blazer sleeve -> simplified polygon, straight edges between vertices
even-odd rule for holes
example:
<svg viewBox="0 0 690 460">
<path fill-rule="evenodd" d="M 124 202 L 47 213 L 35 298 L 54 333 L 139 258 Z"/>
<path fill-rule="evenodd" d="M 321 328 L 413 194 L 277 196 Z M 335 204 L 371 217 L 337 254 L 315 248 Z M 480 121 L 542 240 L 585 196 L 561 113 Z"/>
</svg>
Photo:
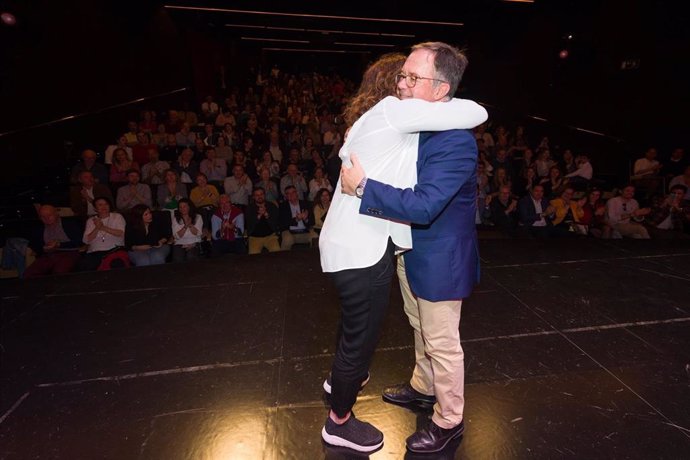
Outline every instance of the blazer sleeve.
<svg viewBox="0 0 690 460">
<path fill-rule="evenodd" d="M 418 182 L 414 189 L 399 189 L 372 179 L 368 180 L 359 210 L 360 214 L 389 218 L 422 225 L 430 224 L 440 213 L 466 182 L 474 176 L 476 168 L 477 148 L 474 136 L 468 131 L 454 130 L 434 134 L 427 142 L 433 142 L 433 154 L 426 155 L 426 159 L 418 171 Z"/>
</svg>

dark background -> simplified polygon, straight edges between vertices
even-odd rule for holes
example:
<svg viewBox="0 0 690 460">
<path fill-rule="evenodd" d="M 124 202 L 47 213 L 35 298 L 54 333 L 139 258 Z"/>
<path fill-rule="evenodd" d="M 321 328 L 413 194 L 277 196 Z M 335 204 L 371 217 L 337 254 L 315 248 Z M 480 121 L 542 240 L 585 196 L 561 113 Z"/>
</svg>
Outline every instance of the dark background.
<svg viewBox="0 0 690 460">
<path fill-rule="evenodd" d="M 536 1 L 528 4 L 493 0 L 454 2 L 449 6 L 428 2 L 295 2 L 175 0 L 164 4 L 264 11 L 454 22 L 463 22 L 462 27 L 248 14 L 233 12 L 166 9 L 161 1 L 134 1 L 101 2 L 77 0 L 20 2 L 4 1 L 0 8 L 17 16 L 16 26 L 0 25 L 0 101 L 0 152 L 5 164 L 1 178 L 4 185 L 37 177 L 43 166 L 74 159 L 83 143 L 109 143 L 123 128 L 124 113 L 134 113 L 138 104 L 110 108 L 140 98 L 150 98 L 138 105 L 184 108 L 218 88 L 220 64 L 226 67 L 226 85 L 242 85 L 255 68 L 269 69 L 274 64 L 289 72 L 340 73 L 356 81 L 367 63 L 388 50 L 407 52 L 411 44 L 424 40 L 444 40 L 466 49 L 470 63 L 460 94 L 486 104 L 492 116 L 521 121 L 532 115 L 548 120 L 550 128 L 582 133 L 576 127 L 602 133 L 600 149 L 606 150 L 610 141 L 622 154 L 639 157 L 648 145 L 657 145 L 663 157 L 673 146 L 687 146 L 686 136 L 690 47 L 686 27 L 688 16 L 670 1 L 616 0 L 609 1 L 573 0 Z M 358 53 L 287 52 L 265 50 L 271 43 L 242 40 L 242 36 L 262 36 L 309 40 L 313 49 L 354 49 L 350 46 L 336 45 L 336 41 L 386 42 L 394 48 L 357 47 Z M 225 27 L 226 23 L 248 25 L 415 34 L 411 37 L 346 37 L 323 33 L 279 31 Z M 624 71 L 621 66 L 628 59 L 639 67 Z M 77 119 L 42 125 L 75 114 Z M 567 59 L 558 58 L 560 49 L 570 51 Z"/>
</svg>

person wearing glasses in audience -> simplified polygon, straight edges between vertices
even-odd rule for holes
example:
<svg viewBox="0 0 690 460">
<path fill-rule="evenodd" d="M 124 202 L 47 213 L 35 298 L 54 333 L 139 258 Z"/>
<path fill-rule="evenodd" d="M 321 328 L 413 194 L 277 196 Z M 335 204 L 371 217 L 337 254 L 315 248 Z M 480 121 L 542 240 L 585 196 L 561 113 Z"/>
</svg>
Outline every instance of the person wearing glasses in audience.
<svg viewBox="0 0 690 460">
<path fill-rule="evenodd" d="M 635 186 L 631 184 L 624 187 L 620 195 L 609 199 L 606 204 L 606 216 L 608 225 L 616 232 L 623 237 L 628 237 L 638 239 L 649 239 L 650 237 L 646 227 L 642 223 L 646 215 L 650 213 L 651 208 L 640 208 L 638 202 L 634 197 L 635 191 Z"/>
<path fill-rule="evenodd" d="M 345 117 L 350 127 L 339 154 L 345 166 L 363 166 L 368 174 L 368 180 L 359 177 L 354 185 L 343 176 L 335 191 L 319 240 L 322 270 L 331 274 L 341 302 L 341 324 L 338 344 L 330 376 L 324 384 L 324 389 L 331 390 L 331 408 L 321 435 L 327 443 L 369 452 L 381 447 L 384 435 L 371 424 L 357 420 L 352 413 L 358 391 L 367 379 L 369 367 L 389 301 L 391 283 L 395 268 L 394 254 L 420 245 L 421 254 L 431 249 L 428 244 L 411 236 L 410 221 L 424 222 L 431 215 L 436 216 L 449 201 L 462 187 L 471 185 L 471 198 L 474 203 L 476 189 L 476 144 L 470 131 L 464 132 L 463 142 L 446 138 L 452 151 L 439 152 L 433 161 L 441 170 L 433 174 L 433 185 L 427 182 L 429 177 L 421 176 L 420 185 L 428 188 L 429 197 L 438 202 L 427 208 L 423 203 L 401 198 L 394 187 L 404 194 L 412 194 L 419 171 L 414 165 L 430 164 L 424 149 L 417 154 L 419 144 L 424 144 L 429 134 L 418 134 L 424 130 L 471 129 L 487 120 L 487 112 L 473 101 L 452 99 L 464 68 L 455 50 L 444 46 L 442 66 L 434 68 L 434 58 L 440 51 L 420 44 L 407 59 L 399 54 L 384 55 L 366 70 L 359 90 L 346 108 Z M 365 198 L 374 182 L 373 188 L 390 190 L 393 200 L 414 214 L 403 217 L 380 203 L 365 204 Z M 459 280 L 443 279 L 449 275 L 422 263 L 416 267 L 438 278 L 433 282 L 445 290 L 445 283 Z M 445 247 L 445 253 L 455 253 L 454 243 L 461 239 L 456 237 Z M 451 182 L 453 191 L 443 198 L 437 195 Z M 424 451 L 425 447 L 417 448 L 418 442 L 408 439 L 408 448 Z M 469 224 L 474 233 L 474 206 L 472 202 Z M 433 398 L 433 387 L 425 385 L 419 388 Z M 470 236 L 469 252 L 476 257 L 474 242 Z M 450 437 L 444 439 L 441 444 L 458 435 L 454 425 Z M 454 221 L 455 232 L 463 232 L 463 226 Z M 474 285 L 474 274 L 466 279 Z M 354 161 L 353 153 L 359 154 L 359 161 Z M 459 301 L 454 308 L 459 316 Z M 402 100 L 394 96 L 399 90 Z M 453 325 L 457 336 L 458 322 Z M 419 216 L 428 211 L 427 217 Z"/>
</svg>

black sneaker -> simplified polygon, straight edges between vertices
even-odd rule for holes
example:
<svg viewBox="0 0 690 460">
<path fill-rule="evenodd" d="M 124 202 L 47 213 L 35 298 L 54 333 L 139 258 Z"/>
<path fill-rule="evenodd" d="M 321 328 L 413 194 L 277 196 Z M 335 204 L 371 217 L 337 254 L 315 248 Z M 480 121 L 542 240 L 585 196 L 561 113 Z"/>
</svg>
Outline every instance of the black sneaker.
<svg viewBox="0 0 690 460">
<path fill-rule="evenodd" d="M 330 395 L 332 390 L 331 389 L 332 385 L 331 376 L 330 373 L 326 380 L 324 380 L 323 384 L 323 388 L 326 393 Z M 365 379 L 361 382 L 360 390 L 364 388 L 369 381 L 370 379 L 370 373 L 367 373 L 367 375 Z"/>
<path fill-rule="evenodd" d="M 322 438 L 327 444 L 344 447 L 355 450 L 359 452 L 371 452 L 380 448 L 383 444 L 383 433 L 372 425 L 366 422 L 363 422 L 355 418 L 354 413 L 352 413 L 349 419 L 344 423 L 340 425 L 336 424 L 329 416 L 322 430 Z"/>
</svg>

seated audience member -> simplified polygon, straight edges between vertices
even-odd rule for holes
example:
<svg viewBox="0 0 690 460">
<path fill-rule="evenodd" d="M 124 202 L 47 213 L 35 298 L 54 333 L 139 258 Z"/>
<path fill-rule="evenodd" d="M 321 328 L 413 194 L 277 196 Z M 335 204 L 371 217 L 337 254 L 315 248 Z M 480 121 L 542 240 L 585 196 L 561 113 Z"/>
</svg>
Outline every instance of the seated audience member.
<svg viewBox="0 0 690 460">
<path fill-rule="evenodd" d="M 190 123 L 184 122 L 180 130 L 175 135 L 176 142 L 177 146 L 184 149 L 189 148 L 194 146 L 197 137 L 195 133 L 190 130 Z"/>
<path fill-rule="evenodd" d="M 632 181 L 635 188 L 643 193 L 645 198 L 649 198 L 661 191 L 662 177 L 660 173 L 663 167 L 657 159 L 657 150 L 654 148 L 649 148 L 645 153 L 644 157 L 638 159 L 634 162 Z"/>
<path fill-rule="evenodd" d="M 204 132 L 201 138 L 202 138 L 203 142 L 206 147 L 216 147 L 217 143 L 219 137 L 221 137 L 219 133 L 215 132 L 212 124 L 206 124 L 204 127 Z"/>
<path fill-rule="evenodd" d="M 537 174 L 540 179 L 548 178 L 550 173 L 550 169 L 554 166 L 556 166 L 556 162 L 551 159 L 550 151 L 546 148 L 543 147 L 537 150 L 537 157 L 534 163 Z"/>
<path fill-rule="evenodd" d="M 232 176 L 227 177 L 224 181 L 224 190 L 226 194 L 230 196 L 231 202 L 242 209 L 245 209 L 249 201 L 249 197 L 252 193 L 253 186 L 252 182 L 246 173 L 244 167 L 238 164 L 235 164 L 232 169 Z"/>
<path fill-rule="evenodd" d="M 81 257 L 80 249 L 82 245 L 83 227 L 79 220 L 60 217 L 56 208 L 50 205 L 41 205 L 37 211 L 42 224 L 33 230 L 28 246 L 36 253 L 36 260 L 23 272 L 23 278 L 28 279 L 53 274 L 69 273 L 74 270 Z"/>
<path fill-rule="evenodd" d="M 178 174 L 180 183 L 184 184 L 187 188 L 188 194 L 195 182 L 196 177 L 199 172 L 199 167 L 197 162 L 193 159 L 194 153 L 190 148 L 185 148 L 180 155 L 179 159 L 172 164 L 172 169 L 176 170 Z"/>
<path fill-rule="evenodd" d="M 133 152 L 127 141 L 126 135 L 121 135 L 118 139 L 116 144 L 112 144 L 107 146 L 104 153 L 104 163 L 111 166 L 114 155 L 115 149 L 122 149 L 126 151 L 127 156 L 131 161 L 133 158 Z"/>
<path fill-rule="evenodd" d="M 579 154 L 575 160 L 575 169 L 564 177 L 568 179 L 568 184 L 578 190 L 585 190 L 589 184 L 593 176 L 593 169 L 588 156 L 585 154 Z"/>
<path fill-rule="evenodd" d="M 675 177 L 683 175 L 684 171 L 688 166 L 688 160 L 685 156 L 684 148 L 675 148 L 668 159 L 664 164 L 661 171 L 662 176 L 670 183 Z"/>
<path fill-rule="evenodd" d="M 582 225 L 586 226 L 589 235 L 599 238 L 610 238 L 611 230 L 606 220 L 606 203 L 602 198 L 602 193 L 600 189 L 594 188 L 588 193 L 586 201 L 582 208 L 584 213 L 580 220 Z"/>
<path fill-rule="evenodd" d="M 107 185 L 96 183 L 93 173 L 85 170 L 80 173 L 78 179 L 80 185 L 72 186 L 70 192 L 70 202 L 71 208 L 75 215 L 80 216 L 94 216 L 97 212 L 94 203 L 94 197 L 103 196 L 112 201 L 112 194 L 110 189 Z"/>
<path fill-rule="evenodd" d="M 201 106 L 201 118 L 204 123 L 212 125 L 219 113 L 220 109 L 217 103 L 213 100 L 213 96 L 208 95 L 205 99 Z"/>
<path fill-rule="evenodd" d="M 200 258 L 200 245 L 202 240 L 203 224 L 202 217 L 196 211 L 194 204 L 188 198 L 183 198 L 179 200 L 178 209 L 174 211 L 172 218 L 172 233 L 174 240 L 172 248 L 172 262 L 182 262 L 196 260 Z"/>
<path fill-rule="evenodd" d="M 85 149 L 81 155 L 81 161 L 72 168 L 70 178 L 70 183 L 76 186 L 79 182 L 79 176 L 82 171 L 88 171 L 92 173 L 96 182 L 104 185 L 108 185 L 108 178 L 109 174 L 108 169 L 105 165 L 97 162 L 97 156 L 96 152 L 90 149 Z"/>
<path fill-rule="evenodd" d="M 157 197 L 158 186 L 164 183 L 164 179 L 165 173 L 170 167 L 169 163 L 159 159 L 159 153 L 157 149 L 148 149 L 149 161 L 142 166 L 141 171 L 142 181 L 150 186 L 152 197 Z"/>
<path fill-rule="evenodd" d="M 566 177 L 577 169 L 576 159 L 571 149 L 567 148 L 563 151 L 559 165 L 560 169 L 565 173 Z"/>
<path fill-rule="evenodd" d="M 194 146 L 191 148 L 193 152 L 193 158 L 196 163 L 199 164 L 206 158 L 206 153 L 207 147 L 203 140 L 199 137 L 196 138 Z"/>
<path fill-rule="evenodd" d="M 177 145 L 176 139 L 174 134 L 168 134 L 167 137 L 166 144 L 160 148 L 160 159 L 167 162 L 171 164 L 176 161 L 177 161 L 181 153 L 184 148 Z"/>
<path fill-rule="evenodd" d="M 256 159 L 255 166 L 257 173 L 262 169 L 267 169 L 270 173 L 270 177 L 274 179 L 279 179 L 280 175 L 280 163 L 273 159 L 271 152 L 267 150 L 262 155 L 260 159 Z"/>
<path fill-rule="evenodd" d="M 82 271 L 98 269 L 105 257 L 115 250 L 124 247 L 124 236 L 126 225 L 125 220 L 121 214 L 115 212 L 111 212 L 112 205 L 110 200 L 105 197 L 96 197 L 94 200 L 94 205 L 97 211 L 96 215 L 87 219 L 83 236 L 83 242 L 88 245 L 86 252 L 78 264 L 78 269 Z"/>
<path fill-rule="evenodd" d="M 285 198 L 287 187 L 294 187 L 299 200 L 304 200 L 306 195 L 308 194 L 308 187 L 304 178 L 295 164 L 291 164 L 287 166 L 286 174 L 280 179 L 280 190 Z"/>
<path fill-rule="evenodd" d="M 522 197 L 528 195 L 532 190 L 532 189 L 539 181 L 534 167 L 529 167 L 524 169 L 515 182 L 513 190 L 518 197 Z"/>
<path fill-rule="evenodd" d="M 548 199 L 552 199 L 557 197 L 561 194 L 569 180 L 563 177 L 558 166 L 551 166 L 548 177 L 542 179 L 540 182 L 544 189 L 544 196 Z"/>
<path fill-rule="evenodd" d="M 139 124 L 139 130 L 150 135 L 156 130 L 158 126 L 156 122 L 156 115 L 155 111 L 151 110 L 145 110 L 141 112 L 141 121 Z"/>
<path fill-rule="evenodd" d="M 322 187 L 316 194 L 313 201 L 313 217 L 314 221 L 313 230 L 319 235 L 322 228 L 331 203 L 331 190 Z"/>
<path fill-rule="evenodd" d="M 164 122 L 157 125 L 157 129 L 155 133 L 152 133 L 151 142 L 156 145 L 159 149 L 165 147 L 167 142 L 168 136 Z"/>
<path fill-rule="evenodd" d="M 645 219 L 645 223 L 651 233 L 653 238 L 674 237 L 681 236 L 688 225 L 690 214 L 690 202 L 683 200 L 688 188 L 682 184 L 677 184 L 672 186 L 667 196 L 658 196 L 653 200 L 650 213 Z"/>
<path fill-rule="evenodd" d="M 684 185 L 686 188 L 686 192 L 683 200 L 690 200 L 690 166 L 687 166 L 682 175 L 674 177 L 671 181 L 669 185 L 669 189 L 676 185 Z"/>
<path fill-rule="evenodd" d="M 254 187 L 260 187 L 264 189 L 265 195 L 266 200 L 272 202 L 277 206 L 281 196 L 280 195 L 277 182 L 272 178 L 269 168 L 262 166 L 259 170 L 259 180 L 255 182 Z"/>
<path fill-rule="evenodd" d="M 133 169 L 139 171 L 140 169 L 138 164 L 128 158 L 126 152 L 122 149 L 119 148 L 114 151 L 112 164 L 110 166 L 109 182 L 113 193 L 115 193 L 119 187 L 128 183 L 127 173 Z"/>
<path fill-rule="evenodd" d="M 128 131 L 123 134 L 123 136 L 127 141 L 127 145 L 132 146 L 137 143 L 137 134 L 140 130 L 136 121 L 128 121 Z"/>
<path fill-rule="evenodd" d="M 223 186 L 224 181 L 227 176 L 227 168 L 228 166 L 225 160 L 217 158 L 215 149 L 209 146 L 206 150 L 206 158 L 200 163 L 200 172 L 205 174 L 209 183 L 213 184 L 217 188 Z"/>
<path fill-rule="evenodd" d="M 236 121 L 234 116 L 230 108 L 225 107 L 217 116 L 214 122 L 215 127 L 219 130 L 224 130 L 226 127 L 226 125 L 230 125 L 231 127 L 236 125 Z"/>
<path fill-rule="evenodd" d="M 215 211 L 211 219 L 212 251 L 214 255 L 218 255 L 230 253 L 241 254 L 245 254 L 247 250 L 244 239 L 244 214 L 240 208 L 232 204 L 229 196 L 224 194 L 219 197 L 219 206 Z"/>
<path fill-rule="evenodd" d="M 298 199 L 297 191 L 295 187 L 290 185 L 285 190 L 285 201 L 281 202 L 279 206 L 279 224 L 281 231 L 281 250 L 290 250 L 295 243 L 312 244 L 312 239 L 318 236 L 310 229 L 313 225 L 312 214 L 306 201 Z"/>
<path fill-rule="evenodd" d="M 536 237 L 548 237 L 553 235 L 553 228 L 550 218 L 553 214 L 555 210 L 544 196 L 544 187 L 538 184 L 533 187 L 532 192 L 519 200 L 518 205 L 519 222 L 521 226 L 528 231 L 529 234 Z"/>
<path fill-rule="evenodd" d="M 507 235 L 514 236 L 516 232 L 518 224 L 518 218 L 517 207 L 518 201 L 512 196 L 510 186 L 503 185 L 496 196 L 490 199 L 489 206 L 490 216 L 495 228 Z"/>
<path fill-rule="evenodd" d="M 552 219 L 552 223 L 554 230 L 554 234 L 558 236 L 568 236 L 576 234 L 586 235 L 587 233 L 581 221 L 584 214 L 582 207 L 586 201 L 585 196 L 579 200 L 573 200 L 574 190 L 571 186 L 566 186 L 559 197 L 551 200 L 550 205 L 554 210 L 554 214 Z"/>
<path fill-rule="evenodd" d="M 318 192 L 323 189 L 327 189 L 329 192 L 333 192 L 333 187 L 328 179 L 325 175 L 325 170 L 321 167 L 316 167 L 314 170 L 314 176 L 309 182 L 309 188 L 308 201 L 313 202 L 317 193 Z"/>
<path fill-rule="evenodd" d="M 226 177 L 227 175 L 227 167 L 234 157 L 232 149 L 228 144 L 226 138 L 223 136 L 219 136 L 216 147 L 215 148 L 216 158 L 221 160 L 226 163 Z"/>
<path fill-rule="evenodd" d="M 170 169 L 166 171 L 164 176 L 165 182 L 158 187 L 157 194 L 157 202 L 160 209 L 174 210 L 178 208 L 178 204 L 180 199 L 188 197 L 187 189 L 185 185 L 180 183 L 177 171 Z"/>
<path fill-rule="evenodd" d="M 152 207 L 151 191 L 148 185 L 140 182 L 140 173 L 137 169 L 132 169 L 127 172 L 128 183 L 122 186 L 117 190 L 116 207 L 121 212 L 126 212 L 136 205 L 141 204 Z"/>
<path fill-rule="evenodd" d="M 130 260 L 135 266 L 143 266 L 164 264 L 171 250 L 170 246 L 168 242 L 171 236 L 171 230 L 161 220 L 156 218 L 150 207 L 144 204 L 137 204 L 131 210 L 125 233 L 125 242 Z"/>
<path fill-rule="evenodd" d="M 134 162 L 141 166 L 149 161 L 149 149 L 158 149 L 158 145 L 151 143 L 150 135 L 142 131 L 142 132 L 137 133 L 137 143 L 132 146 L 133 157 L 132 158 Z"/>
<path fill-rule="evenodd" d="M 234 152 L 233 157 L 232 166 L 239 165 L 243 167 L 244 171 L 247 175 L 252 181 L 258 179 L 256 167 L 254 162 L 248 155 L 245 151 L 239 149 Z"/>
<path fill-rule="evenodd" d="M 219 193 L 216 187 L 208 183 L 205 173 L 198 173 L 196 180 L 197 186 L 193 188 L 190 194 L 190 199 L 195 206 L 197 211 L 202 217 L 204 224 L 204 229 L 209 230 L 211 229 L 211 217 L 215 212 L 219 204 Z"/>
<path fill-rule="evenodd" d="M 494 174 L 490 182 L 489 187 L 489 194 L 493 197 L 498 195 L 501 187 L 506 186 L 512 189 L 512 182 L 507 170 L 503 167 L 499 167 L 494 170 Z"/>
<path fill-rule="evenodd" d="M 277 232 L 279 228 L 279 214 L 278 207 L 272 202 L 266 201 L 265 196 L 265 191 L 261 188 L 255 188 L 252 194 L 253 199 L 246 209 L 245 213 L 246 233 L 248 237 L 248 250 L 249 254 L 260 254 L 264 248 L 271 252 L 276 252 L 281 250 Z"/>
<path fill-rule="evenodd" d="M 650 237 L 645 226 L 641 223 L 646 215 L 650 213 L 650 208 L 640 208 L 638 202 L 634 199 L 635 189 L 635 185 L 628 185 L 623 188 L 621 195 L 611 198 L 607 201 L 606 208 L 607 221 L 612 230 L 624 237 L 640 239 L 649 239 Z"/>
<path fill-rule="evenodd" d="M 504 168 L 506 172 L 506 176 L 508 180 L 512 180 L 514 176 L 513 165 L 512 159 L 508 156 L 507 151 L 505 148 L 502 147 L 497 149 L 496 155 L 491 164 L 493 168 L 493 171 L 497 171 L 500 168 Z"/>
</svg>

